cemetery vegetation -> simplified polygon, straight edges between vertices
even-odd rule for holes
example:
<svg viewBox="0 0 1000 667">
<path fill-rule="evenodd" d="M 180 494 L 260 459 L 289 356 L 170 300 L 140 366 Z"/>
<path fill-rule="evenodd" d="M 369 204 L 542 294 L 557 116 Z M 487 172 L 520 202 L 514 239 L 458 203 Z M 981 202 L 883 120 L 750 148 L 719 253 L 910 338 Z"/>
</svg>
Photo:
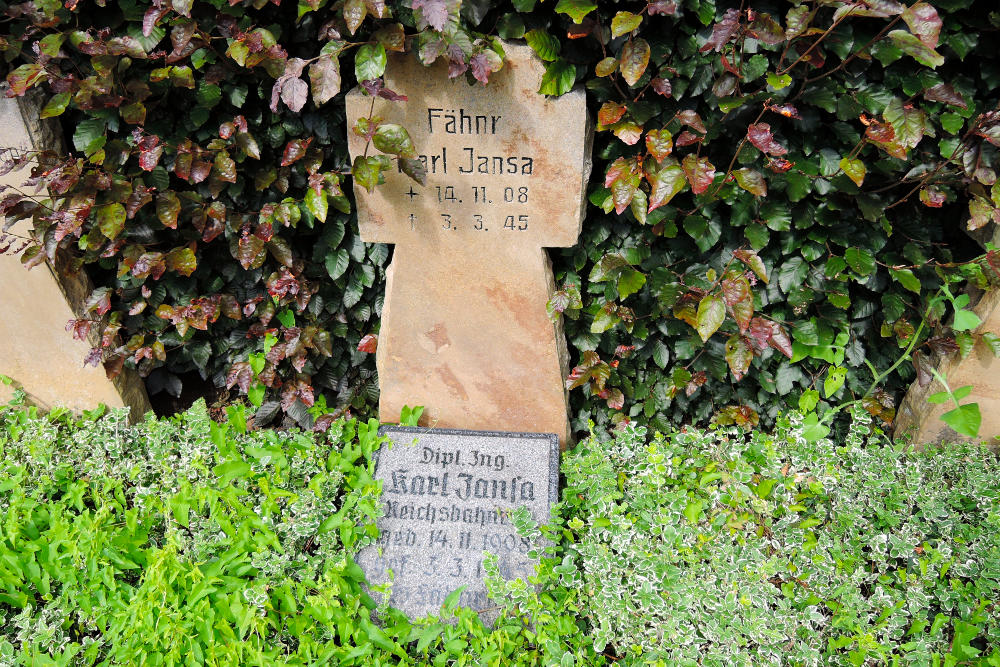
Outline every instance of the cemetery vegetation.
<svg viewBox="0 0 1000 667">
<path fill-rule="evenodd" d="M 0 209 L 11 221 L 31 220 L 30 236 L 8 235 L 0 246 L 32 266 L 63 252 L 96 286 L 71 331 L 94 345 L 86 360 L 115 375 L 125 366 L 138 368 L 152 394 L 213 386 L 247 398 L 260 425 L 284 415 L 304 426 L 326 426 L 344 410 L 370 411 L 378 395 L 373 360 L 390 246 L 360 241 L 350 186 L 377 187 L 384 169 L 402 168 L 418 182 L 424 177 L 405 128 L 369 118 L 347 128 L 341 95 L 359 83 L 371 94 L 407 103 L 383 84 L 388 54 L 406 49 L 428 63 L 445 58 L 451 75 L 482 86 L 502 68 L 503 40 L 525 40 L 547 65 L 539 93 L 556 96 L 582 85 L 597 124 L 588 212 L 578 246 L 553 252 L 558 288 L 549 311 L 565 320 L 574 369 L 570 375 L 576 430 L 633 420 L 665 431 L 674 422 L 771 424 L 783 406 L 817 409 L 854 399 L 888 425 L 903 387 L 912 380 L 933 381 L 929 368 L 940 354 L 968 354 L 977 342 L 997 347 L 996 337 L 975 332 L 978 319 L 953 300 L 930 300 L 941 286 L 957 282 L 984 289 L 997 279 L 1000 256 L 969 241 L 967 231 L 989 230 L 1000 217 L 997 152 L 1000 141 L 1000 57 L 991 42 L 1000 27 L 1000 12 L 987 0 L 842 2 L 837 0 L 669 0 L 645 1 L 273 0 L 30 0 L 0 4 L 4 19 L 0 42 L 10 95 L 39 94 L 43 116 L 63 123 L 67 149 L 44 155 L 32 181 L 48 190 L 8 189 L 0 199 Z M 353 130 L 372 141 L 369 153 L 350 164 L 345 138 Z M 872 386 L 879 370 L 891 368 L 904 349 L 909 359 Z"/>
<path fill-rule="evenodd" d="M 456 608 L 458 592 L 449 595 L 438 616 L 413 620 L 385 606 L 386 590 L 367 589 L 354 556 L 377 538 L 381 490 L 373 478 L 373 454 L 381 444 L 375 421 L 336 420 L 325 433 L 247 429 L 247 410 L 233 406 L 226 422 L 213 421 L 203 400 L 186 413 L 129 425 L 125 412 L 96 410 L 81 419 L 13 404 L 0 409 L 0 665 L 579 665 L 1000 665 L 1000 461 L 991 450 L 964 444 L 918 453 L 885 438 L 867 412 L 856 410 L 844 441 L 806 440 L 800 415 L 781 417 L 773 430 L 747 433 L 732 427 L 653 434 L 631 424 L 609 439 L 595 435 L 564 456 L 562 497 L 547 525 L 536 526 L 525 509 L 513 516 L 520 532 L 536 540 L 537 577 L 505 582 L 487 557 L 488 589 L 500 619 L 486 628 L 474 610 Z"/>
</svg>

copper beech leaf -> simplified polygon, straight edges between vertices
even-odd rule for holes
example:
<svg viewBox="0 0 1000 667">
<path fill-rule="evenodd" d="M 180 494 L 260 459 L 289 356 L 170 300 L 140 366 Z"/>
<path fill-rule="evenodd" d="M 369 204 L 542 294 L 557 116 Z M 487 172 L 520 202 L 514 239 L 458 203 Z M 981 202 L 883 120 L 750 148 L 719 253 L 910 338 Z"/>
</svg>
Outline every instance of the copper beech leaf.
<svg viewBox="0 0 1000 667">
<path fill-rule="evenodd" d="M 947 104 L 965 109 L 967 105 L 963 97 L 951 84 L 941 83 L 925 89 L 923 93 L 924 98 L 931 101 L 943 102 Z"/>
<path fill-rule="evenodd" d="M 631 203 L 641 181 L 641 175 L 637 173 L 629 173 L 611 183 L 612 197 L 616 213 L 620 215 Z"/>
<path fill-rule="evenodd" d="M 227 152 L 224 150 L 217 153 L 214 163 L 214 168 L 216 176 L 222 181 L 232 183 L 236 183 L 237 173 L 237 167 L 235 162 Z"/>
<path fill-rule="evenodd" d="M 308 72 L 314 104 L 318 106 L 323 104 L 331 99 L 340 91 L 341 79 L 338 60 L 334 56 L 322 55 L 309 66 Z"/>
<path fill-rule="evenodd" d="M 124 206 L 119 203 L 113 203 L 95 208 L 97 222 L 101 233 L 109 239 L 114 240 L 123 230 L 126 219 L 126 211 Z"/>
<path fill-rule="evenodd" d="M 969 203 L 970 218 L 967 224 L 967 230 L 972 231 L 982 228 L 995 217 L 1000 218 L 1000 209 L 995 209 L 989 201 L 981 197 L 973 197 Z"/>
<path fill-rule="evenodd" d="M 312 136 L 307 139 L 301 140 L 292 140 L 287 143 L 284 149 L 280 166 L 288 166 L 292 164 L 305 156 L 307 150 L 312 140 Z"/>
<path fill-rule="evenodd" d="M 683 170 L 689 184 L 691 185 L 692 191 L 695 195 L 701 194 L 707 190 L 712 183 L 715 175 L 715 168 L 707 158 L 689 154 L 682 161 Z"/>
<path fill-rule="evenodd" d="M 634 145 L 638 142 L 642 135 L 642 127 L 631 121 L 623 121 L 616 124 L 611 128 L 614 134 L 623 142 L 628 145 Z"/>
<path fill-rule="evenodd" d="M 601 60 L 595 67 L 595 74 L 599 77 L 605 77 L 609 76 L 617 70 L 618 66 L 618 60 L 610 56 Z"/>
<path fill-rule="evenodd" d="M 251 234 L 244 234 L 238 239 L 235 257 L 244 269 L 248 270 L 258 268 L 263 264 L 266 259 L 266 247 L 265 242 L 255 235 Z"/>
<path fill-rule="evenodd" d="M 706 134 L 707 130 L 699 114 L 692 110 L 684 110 L 677 112 L 676 119 L 683 125 L 687 125 L 701 134 Z"/>
<path fill-rule="evenodd" d="M 727 340 L 726 347 L 725 357 L 733 376 L 734 380 L 738 382 L 744 377 L 750 366 L 753 356 L 753 351 L 741 335 L 733 335 Z"/>
<path fill-rule="evenodd" d="M 654 91 L 658 94 L 668 98 L 672 97 L 672 85 L 670 81 L 663 78 L 658 77 L 651 80 L 650 84 Z"/>
<path fill-rule="evenodd" d="M 366 334 L 359 342 L 357 346 L 358 351 L 371 354 L 377 351 L 378 338 L 376 334 Z"/>
<path fill-rule="evenodd" d="M 194 251 L 188 247 L 181 247 L 170 251 L 165 257 L 167 268 L 185 276 L 190 276 L 197 267 L 197 261 Z"/>
<path fill-rule="evenodd" d="M 845 157 L 840 160 L 839 165 L 846 175 L 860 188 L 866 175 L 866 168 L 863 162 L 858 159 L 853 159 Z"/>
<path fill-rule="evenodd" d="M 696 330 L 704 343 L 721 327 L 725 317 L 726 308 L 722 298 L 713 294 L 708 294 L 702 298 L 698 305 L 696 323 Z"/>
<path fill-rule="evenodd" d="M 616 38 L 634 31 L 639 28 L 642 22 L 642 16 L 626 11 L 620 11 L 613 17 L 611 25 L 612 37 Z"/>
<path fill-rule="evenodd" d="M 704 52 L 714 50 L 717 52 L 721 52 L 724 46 L 735 36 L 739 29 L 739 23 L 740 11 L 736 9 L 731 8 L 726 11 L 721 20 L 716 23 L 713 27 L 712 32 L 709 38 L 699 51 Z"/>
<path fill-rule="evenodd" d="M 623 46 L 620 55 L 620 66 L 623 78 L 629 86 L 635 86 L 646 70 L 649 62 L 651 52 L 649 44 L 642 38 L 628 40 Z"/>
<path fill-rule="evenodd" d="M 929 4 L 925 2 L 917 2 L 903 11 L 901 16 L 909 29 L 926 46 L 931 49 L 937 48 L 939 35 L 942 27 L 942 22 L 936 10 Z"/>
<path fill-rule="evenodd" d="M 403 158 L 416 158 L 416 151 L 412 141 L 406 129 L 402 125 L 387 123 L 379 125 L 373 137 L 373 143 L 377 149 L 384 153 L 396 155 Z"/>
<path fill-rule="evenodd" d="M 920 201 L 926 206 L 933 208 L 941 208 L 947 200 L 946 194 L 936 188 L 930 187 L 920 189 L 919 196 Z"/>
<path fill-rule="evenodd" d="M 901 30 L 891 30 L 888 35 L 897 48 L 927 67 L 936 68 L 944 63 L 944 57 L 933 48 L 929 46 L 916 36 L 908 32 Z"/>
<path fill-rule="evenodd" d="M 47 76 L 44 68 L 40 64 L 32 63 L 21 65 L 8 74 L 7 81 L 12 96 L 22 96 L 37 83 L 41 81 Z"/>
<path fill-rule="evenodd" d="M 733 252 L 734 257 L 742 262 L 753 271 L 756 276 L 766 284 L 768 283 L 768 278 L 765 266 L 763 262 L 756 252 L 752 250 L 741 248 Z"/>
<path fill-rule="evenodd" d="M 626 111 L 626 106 L 617 102 L 609 101 L 604 103 L 598 113 L 598 121 L 601 126 L 609 126 L 619 121 Z"/>
<path fill-rule="evenodd" d="M 924 112 L 909 105 L 904 105 L 900 98 L 893 98 L 887 106 L 883 114 L 884 119 L 893 127 L 895 140 L 905 148 L 915 148 L 925 133 L 931 133 Z"/>
<path fill-rule="evenodd" d="M 651 130 L 646 133 L 646 137 L 645 144 L 648 152 L 658 163 L 662 163 L 665 158 L 670 155 L 673 149 L 673 141 L 672 134 L 666 129 L 660 130 Z"/>
<path fill-rule="evenodd" d="M 650 183 L 649 212 L 668 203 L 677 194 L 682 191 L 687 183 L 685 179 L 684 171 L 672 157 L 667 164 L 651 174 L 647 175 L 647 179 Z"/>
<path fill-rule="evenodd" d="M 181 208 L 180 200 L 174 192 L 168 191 L 157 196 L 156 203 L 156 209 L 157 217 L 164 226 L 171 229 L 176 229 L 178 218 Z"/>
<path fill-rule="evenodd" d="M 363 22 L 367 14 L 367 8 L 362 0 L 346 0 L 343 7 L 343 15 L 345 23 L 351 35 L 354 35 Z"/>
<path fill-rule="evenodd" d="M 732 173 L 741 188 L 757 196 L 762 197 L 767 196 L 767 184 L 762 174 L 755 170 L 748 168 L 741 168 Z"/>
<path fill-rule="evenodd" d="M 793 355 L 793 349 L 791 341 L 785 329 L 775 322 L 769 322 L 771 330 L 771 334 L 768 340 L 769 345 L 791 359 Z"/>
<path fill-rule="evenodd" d="M 749 125 L 747 133 L 747 137 L 752 144 L 764 153 L 778 156 L 786 154 L 787 150 L 775 141 L 768 123 L 757 123 Z"/>
<path fill-rule="evenodd" d="M 741 333 L 747 329 L 753 314 L 753 296 L 749 282 L 745 275 L 734 272 L 721 282 L 724 303 L 732 310 L 734 317 L 739 325 Z"/>
</svg>

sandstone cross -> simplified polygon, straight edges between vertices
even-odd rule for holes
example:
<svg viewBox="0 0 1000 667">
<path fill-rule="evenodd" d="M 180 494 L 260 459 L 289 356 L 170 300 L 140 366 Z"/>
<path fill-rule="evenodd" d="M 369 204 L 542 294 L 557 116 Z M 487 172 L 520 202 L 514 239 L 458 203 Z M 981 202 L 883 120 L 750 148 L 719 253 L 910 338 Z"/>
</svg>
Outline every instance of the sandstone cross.
<svg viewBox="0 0 1000 667">
<path fill-rule="evenodd" d="M 424 68 L 413 55 L 395 56 L 387 68 L 387 87 L 409 97 L 405 103 L 374 98 L 374 115 L 407 128 L 428 175 L 423 187 L 394 169 L 372 193 L 356 185 L 360 231 L 364 241 L 396 244 L 387 282 L 377 354 L 383 420 L 396 420 L 403 405 L 425 405 L 423 424 L 457 428 L 556 433 L 564 447 L 569 434 L 564 380 L 569 368 L 562 325 L 552 323 L 544 307 L 555 286 L 546 248 L 576 245 L 585 205 L 585 185 L 590 172 L 589 132 L 584 92 L 574 91 L 556 99 L 537 94 L 544 67 L 527 46 L 505 45 L 507 59 L 502 70 L 491 75 L 489 86 L 470 86 L 463 77 L 448 80 L 446 63 Z M 346 96 L 348 127 L 371 112 L 373 99 L 356 88 Z M 365 141 L 349 131 L 351 159 L 365 151 Z"/>
</svg>

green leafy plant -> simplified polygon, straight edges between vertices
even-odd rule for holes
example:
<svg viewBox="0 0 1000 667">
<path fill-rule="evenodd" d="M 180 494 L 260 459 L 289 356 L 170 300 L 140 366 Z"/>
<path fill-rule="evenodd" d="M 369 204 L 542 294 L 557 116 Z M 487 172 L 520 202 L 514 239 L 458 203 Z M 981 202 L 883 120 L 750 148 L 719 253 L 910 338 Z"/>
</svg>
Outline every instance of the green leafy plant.
<svg viewBox="0 0 1000 667">
<path fill-rule="evenodd" d="M 889 368 L 944 279 L 935 269 L 972 259 L 961 230 L 980 230 L 1000 216 L 1000 187 L 996 178 L 1000 65 L 983 37 L 1000 25 L 1000 15 L 969 0 L 860 3 L 686 0 L 581 2 L 419 0 L 286 3 L 146 0 L 124 3 L 30 1 L 11 8 L 1 44 L 14 96 L 39 87 L 50 95 L 42 115 L 62 120 L 72 144 L 70 155 L 43 157 L 31 184 L 47 183 L 48 198 L 10 190 L 0 208 L 12 220 L 31 220 L 34 234 L 2 244 L 32 265 L 66 251 L 94 280 L 88 315 L 69 326 L 78 338 L 99 330 L 101 343 L 87 359 L 114 374 L 125 364 L 137 367 L 152 391 L 179 393 L 185 382 L 207 382 L 248 395 L 262 425 L 284 413 L 309 426 L 319 393 L 333 411 L 372 408 L 378 383 L 368 352 L 374 351 L 388 246 L 360 242 L 350 207 L 349 180 L 371 188 L 392 163 L 421 180 L 405 129 L 370 117 L 348 129 L 337 96 L 356 83 L 373 96 L 398 97 L 383 84 L 389 53 L 410 49 L 425 63 L 446 58 L 450 74 L 480 85 L 502 66 L 502 39 L 525 39 L 547 66 L 539 94 L 558 95 L 582 84 L 597 121 L 589 211 L 579 246 L 554 253 L 559 289 L 548 309 L 564 316 L 576 366 L 571 376 L 576 430 L 642 420 L 664 430 L 677 421 L 768 423 L 834 374 L 854 397 L 868 391 L 868 367 Z M 919 373 L 903 364 L 884 377 L 871 410 L 887 420 L 902 386 Z M 374 150 L 349 165 L 344 137 L 350 129 L 368 137 Z M 997 278 L 995 254 L 965 278 L 982 287 Z M 938 333 L 962 346 L 961 327 Z M 290 309 L 294 327 L 275 318 Z"/>
<path fill-rule="evenodd" d="M 595 650 L 611 652 L 627 664 L 813 664 L 836 665 L 895 664 L 1000 665 L 998 538 L 998 458 L 989 449 L 966 445 L 918 453 L 891 442 L 872 424 L 873 417 L 858 407 L 844 441 L 807 438 L 801 415 L 780 419 L 775 431 L 746 434 L 734 428 L 690 429 L 649 437 L 642 427 L 626 426 L 610 441 L 592 437 L 567 454 L 562 468 L 567 480 L 563 496 L 564 535 L 554 569 L 563 585 L 577 592 L 581 614 L 592 619 Z"/>
</svg>

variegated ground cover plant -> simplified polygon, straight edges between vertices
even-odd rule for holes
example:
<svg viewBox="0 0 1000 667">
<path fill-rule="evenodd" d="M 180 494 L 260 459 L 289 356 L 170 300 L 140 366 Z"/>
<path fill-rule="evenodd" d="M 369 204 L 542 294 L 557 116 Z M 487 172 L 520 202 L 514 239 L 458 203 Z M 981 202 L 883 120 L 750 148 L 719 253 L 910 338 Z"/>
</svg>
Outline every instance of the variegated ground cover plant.
<svg viewBox="0 0 1000 667">
<path fill-rule="evenodd" d="M 773 432 L 721 428 L 711 431 L 683 430 L 651 437 L 644 428 L 629 426 L 611 441 L 593 437 L 568 454 L 564 462 L 562 545 L 543 566 L 543 572 L 580 596 L 578 604 L 596 650 L 622 658 L 622 664 L 695 665 L 1000 665 L 1000 462 L 995 451 L 970 445 L 917 453 L 889 440 L 858 407 L 843 441 L 805 439 L 802 416 L 782 417 Z M 494 580 L 491 587 L 509 609 L 544 615 L 545 599 L 521 585 Z"/>
<path fill-rule="evenodd" d="M 597 126 L 588 214 L 579 246 L 554 254 L 560 288 L 548 307 L 565 318 L 571 346 L 575 427 L 641 421 L 666 431 L 672 422 L 770 423 L 782 405 L 825 406 L 855 398 L 888 424 L 901 388 L 913 377 L 927 382 L 935 355 L 970 351 L 977 338 L 969 321 L 952 324 L 953 302 L 927 303 L 942 284 L 956 278 L 984 287 L 997 278 L 1000 257 L 969 242 L 965 230 L 990 229 L 1000 214 L 996 161 L 1000 132 L 1000 61 L 990 41 L 1000 27 L 1000 13 L 990 0 L 600 0 L 401 0 L 128 0 L 0 1 L 4 27 L 0 37 L 10 95 L 40 89 L 48 97 L 42 115 L 62 121 L 70 146 L 66 156 L 46 156 L 33 181 L 48 185 L 48 197 L 22 189 L 3 192 L 0 209 L 11 220 L 29 219 L 36 232 L 1 244 L 30 265 L 66 250 L 95 280 L 87 316 L 70 324 L 73 334 L 95 342 L 88 360 L 115 374 L 125 364 L 139 368 L 151 390 L 177 392 L 199 376 L 248 398 L 262 424 L 284 411 L 305 426 L 312 424 L 316 400 L 326 413 L 372 407 L 378 387 L 369 355 L 375 349 L 388 246 L 360 242 L 351 208 L 351 180 L 371 189 L 394 163 L 421 180 L 406 129 L 369 118 L 348 129 L 339 96 L 358 82 L 371 94 L 407 103 L 383 84 L 388 52 L 410 50 L 427 63 L 445 57 L 451 75 L 482 86 L 503 63 L 500 39 L 525 39 L 547 66 L 539 94 L 560 95 L 576 84 L 586 88 Z M 349 165 L 344 137 L 351 130 L 368 137 L 374 146 L 366 157 Z M 868 389 L 912 342 L 911 359 Z"/>
<path fill-rule="evenodd" d="M 494 568 L 487 584 L 502 615 L 491 628 L 484 627 L 475 611 L 456 609 L 457 594 L 449 596 L 438 618 L 410 619 L 384 605 L 380 591 L 366 592 L 354 554 L 376 538 L 381 489 L 372 478 L 373 453 L 380 443 L 374 422 L 336 420 L 324 434 L 248 429 L 246 410 L 233 407 L 226 422 L 213 422 L 201 401 L 184 415 L 129 426 L 124 413 L 95 411 L 79 421 L 58 410 L 43 417 L 34 408 L 0 407 L 0 666 L 18 665 L 561 665 L 1000 665 L 1000 464 L 995 453 L 966 445 L 917 455 L 887 441 L 861 410 L 843 442 L 807 441 L 800 418 L 783 419 L 773 433 L 687 430 L 656 437 L 630 425 L 610 441 L 594 437 L 566 455 L 562 466 L 566 484 L 550 524 L 537 528 L 525 510 L 514 521 L 525 534 L 541 530 L 549 538 L 533 581 L 503 581 Z"/>
</svg>

